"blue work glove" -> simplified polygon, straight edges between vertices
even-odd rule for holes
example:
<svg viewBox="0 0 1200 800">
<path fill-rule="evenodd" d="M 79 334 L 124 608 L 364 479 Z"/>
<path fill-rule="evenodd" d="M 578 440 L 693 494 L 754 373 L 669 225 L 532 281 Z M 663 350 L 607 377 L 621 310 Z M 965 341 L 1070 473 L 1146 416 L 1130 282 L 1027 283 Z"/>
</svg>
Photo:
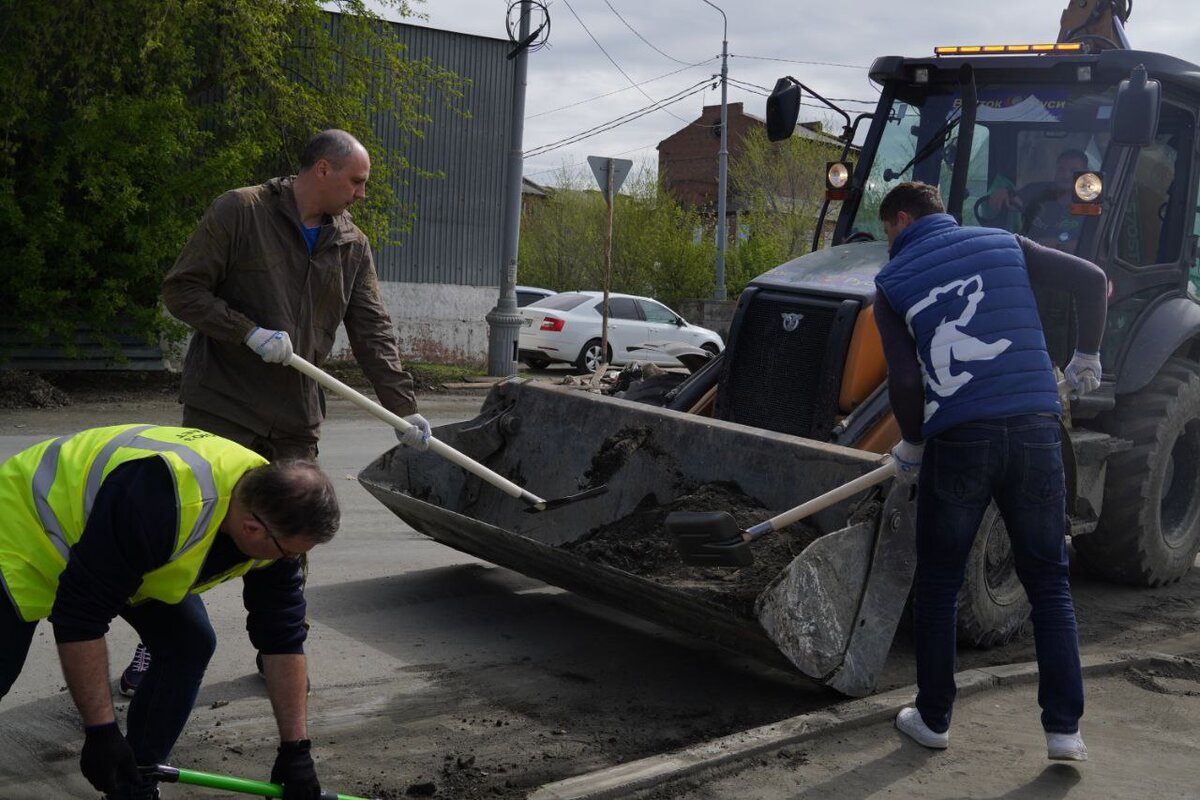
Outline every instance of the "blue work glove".
<svg viewBox="0 0 1200 800">
<path fill-rule="evenodd" d="M 255 327 L 245 338 L 244 343 L 260 356 L 267 363 L 283 364 L 293 355 L 293 347 L 287 332 Z"/>
<path fill-rule="evenodd" d="M 1102 374 L 1100 359 L 1098 353 L 1083 353 L 1077 350 L 1064 370 L 1064 376 L 1076 396 L 1083 396 L 1099 387 Z"/>
<path fill-rule="evenodd" d="M 428 445 L 431 434 L 431 429 L 427 420 L 420 413 L 414 413 L 403 418 L 405 422 L 409 423 L 412 427 L 403 432 L 396 428 L 396 436 L 399 442 L 403 445 L 411 447 L 419 451 L 424 451 L 428 449 Z"/>
<path fill-rule="evenodd" d="M 135 756 L 130 745 L 121 732 L 117 723 L 113 722 L 105 724 L 85 727 L 85 739 L 80 758 L 80 771 L 96 790 L 115 797 L 118 784 L 136 785 L 140 780 Z"/>
<path fill-rule="evenodd" d="M 277 757 L 271 770 L 270 781 L 283 787 L 282 800 L 320 800 L 321 790 L 310 751 L 312 746 L 310 740 L 305 739 L 291 742 L 281 742 L 277 752 Z"/>
<path fill-rule="evenodd" d="M 896 480 L 911 483 L 916 481 L 920 470 L 925 446 L 924 442 L 915 444 L 903 439 L 891 449 L 891 454 L 896 465 Z"/>
</svg>

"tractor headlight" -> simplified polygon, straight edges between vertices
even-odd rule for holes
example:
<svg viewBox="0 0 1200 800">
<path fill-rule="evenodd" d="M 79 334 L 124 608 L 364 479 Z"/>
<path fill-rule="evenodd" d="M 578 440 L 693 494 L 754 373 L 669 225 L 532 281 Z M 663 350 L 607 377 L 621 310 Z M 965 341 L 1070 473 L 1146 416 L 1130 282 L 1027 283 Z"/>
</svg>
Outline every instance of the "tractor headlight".
<svg viewBox="0 0 1200 800">
<path fill-rule="evenodd" d="M 1087 171 L 1076 174 L 1073 186 L 1075 201 L 1079 203 L 1096 203 L 1101 197 L 1103 193 L 1103 178 L 1098 172 Z"/>
<path fill-rule="evenodd" d="M 827 166 L 827 189 L 837 190 L 841 190 L 847 187 L 850 177 L 850 166 L 845 162 L 830 162 Z"/>
</svg>

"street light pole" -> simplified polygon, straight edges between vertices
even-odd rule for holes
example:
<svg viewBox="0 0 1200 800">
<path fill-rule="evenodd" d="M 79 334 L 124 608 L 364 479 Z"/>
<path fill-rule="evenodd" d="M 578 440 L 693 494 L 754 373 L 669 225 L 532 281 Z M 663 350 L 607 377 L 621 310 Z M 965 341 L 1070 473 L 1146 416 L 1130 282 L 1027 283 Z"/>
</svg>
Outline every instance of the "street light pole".
<svg viewBox="0 0 1200 800">
<path fill-rule="evenodd" d="M 515 290 L 520 226 L 523 167 L 522 144 L 528 62 L 528 38 L 530 31 L 530 16 L 532 4 L 529 0 L 522 0 L 518 44 L 512 88 L 512 119 L 510 125 L 510 148 L 508 162 L 507 195 L 504 211 L 504 235 L 499 297 L 496 306 L 484 316 L 489 326 L 488 345 L 488 376 L 503 377 L 516 374 L 519 334 L 523 318 L 518 314 Z"/>
<path fill-rule="evenodd" d="M 725 280 L 725 264 L 727 227 L 726 214 L 728 143 L 727 110 L 727 60 L 728 56 L 727 35 L 727 18 L 723 10 L 708 0 L 701 0 L 722 14 L 723 20 L 723 38 L 722 47 L 721 86 L 720 137 L 718 188 L 718 200 L 716 234 L 717 254 L 713 295 L 714 300 L 722 301 L 727 299 Z"/>
</svg>

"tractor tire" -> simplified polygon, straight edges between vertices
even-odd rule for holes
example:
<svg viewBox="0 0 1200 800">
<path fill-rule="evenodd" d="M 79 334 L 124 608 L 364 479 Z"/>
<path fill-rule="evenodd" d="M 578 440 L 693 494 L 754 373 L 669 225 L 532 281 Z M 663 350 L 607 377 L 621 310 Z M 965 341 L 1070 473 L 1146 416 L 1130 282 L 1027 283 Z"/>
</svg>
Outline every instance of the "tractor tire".
<svg viewBox="0 0 1200 800">
<path fill-rule="evenodd" d="M 1011 545 L 1005 525 L 996 505 L 992 503 L 985 512 L 969 555 L 964 581 L 958 597 L 957 637 L 958 644 L 980 649 L 989 649 L 1004 645 L 1020 632 L 1031 611 L 1031 606 L 1017 575 Z"/>
<path fill-rule="evenodd" d="M 1200 366 L 1184 359 L 1170 358 L 1146 388 L 1122 398 L 1103 422 L 1108 433 L 1132 441 L 1132 448 L 1109 457 L 1102 513 L 1096 531 L 1074 539 L 1075 551 L 1091 570 L 1111 580 L 1136 586 L 1157 587 L 1177 582 L 1190 570 L 1200 546 Z"/>
<path fill-rule="evenodd" d="M 605 362 L 611 363 L 611 348 L 609 348 L 609 358 L 603 358 L 600 339 L 592 339 L 585 343 L 574 363 L 577 373 L 583 375 L 591 375 Z"/>
</svg>

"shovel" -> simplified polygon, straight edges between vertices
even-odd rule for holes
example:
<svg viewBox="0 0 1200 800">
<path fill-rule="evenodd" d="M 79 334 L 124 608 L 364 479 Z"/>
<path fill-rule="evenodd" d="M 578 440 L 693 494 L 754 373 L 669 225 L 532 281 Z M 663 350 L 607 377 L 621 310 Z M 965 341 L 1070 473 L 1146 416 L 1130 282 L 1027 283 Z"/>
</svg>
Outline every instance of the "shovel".
<svg viewBox="0 0 1200 800">
<path fill-rule="evenodd" d="M 568 504 L 598 496 L 607 492 L 606 484 L 558 499 L 546 500 L 535 495 L 439 440 L 430 436 L 428 444 L 430 450 L 494 486 L 514 498 L 518 498 L 527 504 L 526 511 L 532 513 L 555 509 Z M 292 354 L 285 364 L 308 376 L 322 386 L 352 402 L 403 433 L 414 427 L 402 418 L 297 355 Z"/>
<path fill-rule="evenodd" d="M 277 784 L 178 768 L 165 765 L 138 768 L 143 776 L 156 779 L 161 782 L 184 784 L 231 791 L 262 797 L 279 798 L 283 797 L 283 787 Z M 320 800 L 368 800 L 356 796 L 339 794 L 323 789 L 319 796 Z"/>
<path fill-rule="evenodd" d="M 748 566 L 753 563 L 753 554 L 749 546 L 751 542 L 768 533 L 777 531 L 892 477 L 895 473 L 894 461 L 889 458 L 882 466 L 806 502 L 743 531 L 739 529 L 733 517 L 728 512 L 673 512 L 665 518 L 665 527 L 674 539 L 676 547 L 684 563 L 696 566 Z"/>
</svg>

